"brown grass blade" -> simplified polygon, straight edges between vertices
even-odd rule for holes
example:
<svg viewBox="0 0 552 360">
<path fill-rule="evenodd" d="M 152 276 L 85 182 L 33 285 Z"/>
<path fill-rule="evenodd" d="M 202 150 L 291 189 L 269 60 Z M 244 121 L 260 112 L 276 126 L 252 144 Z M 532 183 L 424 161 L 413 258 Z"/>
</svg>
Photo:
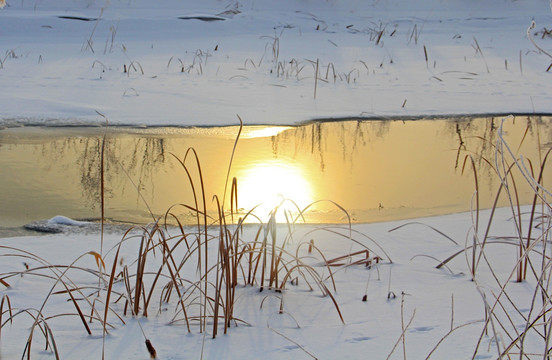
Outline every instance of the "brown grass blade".
<svg viewBox="0 0 552 360">
<path fill-rule="evenodd" d="M 408 222 L 410 223 L 403 224 L 389 230 L 388 231 L 388 232 L 392 232 L 397 230 L 403 227 L 416 224 L 425 226 L 436 232 L 452 242 L 457 245 L 459 245 L 456 241 L 449 236 L 434 227 L 428 225 L 421 222 Z"/>
<path fill-rule="evenodd" d="M 9 296 L 8 295 L 4 295 L 0 303 L 0 334 L 1 336 L 1 332 L 3 323 L 2 319 L 4 311 L 3 309 L 4 307 L 4 302 L 6 302 L 8 307 L 8 309 L 10 316 L 8 320 L 11 322 L 9 323 L 13 323 L 13 315 L 12 308 Z"/>
<path fill-rule="evenodd" d="M 156 359 L 157 357 L 157 353 L 155 349 L 151 343 L 152 342 L 148 339 L 146 339 L 145 342 L 147 349 L 150 355 L 151 360 L 152 359 Z"/>
<path fill-rule="evenodd" d="M 105 359 L 105 337 L 107 333 L 107 327 L 106 329 L 107 320 L 109 309 L 109 304 L 113 286 L 117 266 L 118 258 L 119 253 L 122 242 L 120 242 L 114 257 L 112 269 L 110 275 L 108 286 L 106 290 L 106 294 L 105 307 L 103 321 L 103 334 L 102 355 L 102 359 Z"/>
</svg>

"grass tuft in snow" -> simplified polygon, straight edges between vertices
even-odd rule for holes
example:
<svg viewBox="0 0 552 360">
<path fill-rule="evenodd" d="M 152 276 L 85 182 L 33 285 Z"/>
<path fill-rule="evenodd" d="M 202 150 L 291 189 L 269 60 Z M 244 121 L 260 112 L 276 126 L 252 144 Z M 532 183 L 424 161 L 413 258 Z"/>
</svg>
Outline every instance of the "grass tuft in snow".
<svg viewBox="0 0 552 360">
<path fill-rule="evenodd" d="M 79 322 L 87 335 L 102 334 L 102 357 L 105 357 L 108 336 L 113 328 L 112 317 L 124 325 L 126 317 L 133 317 L 142 332 L 146 349 L 152 358 L 157 358 L 157 351 L 140 323 L 145 318 L 163 315 L 173 325 L 183 324 L 188 332 L 210 333 L 213 338 L 239 324 L 249 324 L 234 310 L 242 292 L 251 287 L 269 294 L 259 300 L 261 308 L 267 296 L 279 298 L 278 316 L 289 314 L 284 303 L 288 293 L 301 294 L 321 294 L 320 301 L 329 301 L 341 323 L 345 320 L 335 295 L 338 289 L 333 275 L 354 265 L 377 269 L 381 262 L 391 261 L 384 249 L 371 239 L 352 230 L 350 216 L 345 209 L 330 200 L 349 220 L 346 226 L 317 226 L 310 228 L 304 221 L 305 216 L 318 202 L 301 209 L 292 200 L 284 199 L 273 210 L 266 222 L 259 218 L 253 209 L 245 213 L 238 213 L 238 178 L 230 179 L 230 169 L 241 131 L 240 127 L 229 161 L 227 176 L 222 197 L 214 196 L 212 200 L 218 206 L 216 214 L 208 214 L 206 192 L 201 162 L 197 153 L 192 147 L 182 157 L 172 154 L 185 175 L 184 183 L 191 188 L 194 200 L 190 203 L 176 204 L 148 225 L 128 229 L 121 239 L 109 249 L 105 248 L 102 227 L 99 252 L 88 250 L 68 265 L 55 265 L 30 252 L 12 247 L 0 246 L 1 257 L 17 257 L 29 264 L 23 269 L 0 274 L 0 283 L 8 288 L 13 277 L 37 278 L 49 287 L 39 308 L 13 308 L 9 297 L 5 294 L 0 303 L 0 318 L 3 327 L 24 315 L 30 318 L 31 324 L 23 355 L 31 359 L 38 330 L 55 358 L 61 358 L 52 330 L 52 321 L 58 317 L 71 316 Z M 317 242 L 317 233 L 333 236 L 334 241 L 343 242 L 344 254 L 333 258 L 325 257 L 323 244 Z M 195 226 L 184 227 L 172 210 L 182 207 L 195 215 Z M 61 313 L 47 314 L 48 304 L 64 296 L 69 298 Z M 314 357 L 306 348 L 268 324 L 269 329 L 293 343 L 308 355 Z M 101 175 L 106 172 L 102 161 L 106 156 L 105 135 L 101 147 Z M 102 224 L 104 217 L 105 185 L 102 177 L 100 195 L 102 199 Z M 375 249 L 362 244 L 366 241 L 357 240 L 359 236 L 375 244 Z M 95 268 L 79 264 L 89 258 Z M 285 222 L 277 222 L 282 216 Z"/>
<path fill-rule="evenodd" d="M 543 176 L 552 147 L 537 144 L 541 158 L 530 160 L 519 153 L 524 143 L 525 135 L 516 150 L 504 140 L 504 133 L 501 124 L 495 144 L 491 144 L 494 149 L 494 159 L 482 157 L 478 159 L 472 154 L 466 155 L 463 168 L 469 163 L 473 170 L 475 189 L 473 200 L 472 226 L 466 238 L 465 246 L 438 264 L 437 269 L 448 265 L 459 255 L 464 254 L 474 285 L 480 293 L 485 311 L 485 318 L 479 339 L 474 350 L 473 357 L 476 358 L 485 340 L 496 348 L 498 358 L 506 358 L 531 354 L 547 357 L 550 348 L 552 319 L 550 315 L 552 308 L 552 297 L 550 293 L 550 271 L 552 263 L 549 244 L 552 239 L 552 208 L 550 204 L 550 191 L 546 188 Z M 488 219 L 483 219 L 480 213 L 479 196 L 480 191 L 475 163 L 480 161 L 485 163 L 501 181 Z M 493 231 L 500 231 L 494 225 L 494 217 L 500 197 L 505 197 L 510 203 L 512 230 L 508 235 L 491 235 Z M 494 255 L 498 246 L 506 246 L 515 249 L 515 255 L 508 268 L 510 272 L 505 275 L 500 274 L 495 270 L 509 260 L 498 258 Z M 523 212 L 519 194 L 529 188 L 534 194 L 529 212 Z M 452 326 L 449 332 L 437 343 L 428 356 L 428 359 L 449 335 L 462 327 L 477 323 L 469 322 L 458 326 Z M 528 120 L 526 135 L 528 131 L 539 131 L 538 124 Z M 516 296 L 519 286 L 524 286 L 525 297 Z M 512 116 L 501 121 L 514 121 Z M 396 231 L 399 227 L 390 230 Z"/>
</svg>

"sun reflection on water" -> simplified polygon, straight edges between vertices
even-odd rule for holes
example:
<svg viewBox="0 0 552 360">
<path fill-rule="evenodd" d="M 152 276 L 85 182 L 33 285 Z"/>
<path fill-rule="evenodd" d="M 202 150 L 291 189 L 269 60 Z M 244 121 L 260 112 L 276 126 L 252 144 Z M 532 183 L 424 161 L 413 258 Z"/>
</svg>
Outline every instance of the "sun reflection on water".
<svg viewBox="0 0 552 360">
<path fill-rule="evenodd" d="M 313 198 L 310 184 L 300 167 L 292 163 L 277 159 L 273 159 L 268 161 L 257 162 L 248 167 L 243 169 L 237 176 L 238 180 L 238 199 L 240 208 L 248 210 L 255 208 L 254 214 L 262 220 L 266 220 L 271 211 L 275 210 L 278 206 L 287 204 L 283 200 L 292 200 L 285 209 L 297 214 L 297 208 L 292 204 L 294 203 L 301 209 L 313 202 Z M 285 221 L 285 216 L 283 211 L 278 211 L 276 221 Z"/>
<path fill-rule="evenodd" d="M 198 220 L 190 209 L 204 188 L 208 216 L 215 220 L 219 214 L 213 195 L 224 197 L 224 210 L 229 211 L 230 196 L 225 191 L 230 157 L 234 153 L 229 176 L 237 179 L 238 203 L 241 215 L 252 209 L 260 221 L 266 222 L 271 211 L 278 207 L 277 222 L 286 222 L 283 209 L 295 212 L 312 204 L 305 215 L 305 222 L 316 223 L 369 222 L 403 219 L 470 210 L 474 186 L 471 172 L 461 172 L 466 154 L 478 159 L 494 159 L 497 135 L 500 117 L 481 118 L 433 119 L 410 121 L 345 121 L 312 123 L 294 127 L 270 126 L 245 126 L 233 153 L 238 127 L 142 129 L 111 128 L 105 144 L 105 215 L 107 219 L 141 223 L 151 222 L 150 209 L 155 217 L 164 217 L 168 209 L 184 225 L 193 225 Z M 99 218 L 101 169 L 100 158 L 104 129 L 56 128 L 25 127 L 0 130 L 0 226 L 17 226 L 61 214 L 77 219 Z M 552 117 L 517 116 L 514 121 L 505 121 L 504 128 L 509 144 L 520 148 L 519 153 L 536 163 L 543 156 L 552 139 Z M 481 208 L 493 206 L 499 182 L 493 169 L 483 160 L 476 162 Z M 193 188 L 182 166 L 169 153 L 182 159 L 190 148 L 197 151 L 203 176 L 199 179 L 194 160 L 189 157 L 187 165 L 194 182 Z M 523 204 L 533 200 L 534 194 L 530 188 L 518 186 L 517 192 Z M 545 169 L 544 179 L 552 179 L 552 166 Z M 499 206 L 509 205 L 505 196 Z M 258 222 L 252 215 L 245 221 Z"/>
</svg>

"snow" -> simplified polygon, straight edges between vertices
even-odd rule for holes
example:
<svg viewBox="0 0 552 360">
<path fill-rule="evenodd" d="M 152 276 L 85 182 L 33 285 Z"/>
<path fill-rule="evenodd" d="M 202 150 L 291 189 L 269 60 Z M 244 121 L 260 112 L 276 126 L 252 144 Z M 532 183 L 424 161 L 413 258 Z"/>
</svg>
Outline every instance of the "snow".
<svg viewBox="0 0 552 360">
<path fill-rule="evenodd" d="M 325 282 L 335 298 L 343 318 L 343 324 L 332 301 L 315 286 L 310 291 L 301 276 L 298 285 L 287 284 L 284 294 L 241 284 L 237 288 L 234 315 L 239 321 L 222 334 L 222 325 L 216 339 L 211 338 L 212 330 L 210 326 L 206 334 L 200 333 L 196 323 L 189 334 L 180 314 L 179 322 L 169 325 L 178 310 L 178 302 L 159 302 L 159 291 L 155 293 L 148 317 L 123 316 L 125 326 L 111 313 L 108 319 L 114 327 L 105 338 L 105 358 L 146 359 L 148 355 L 144 343 L 144 336 L 150 339 L 160 359 L 203 358 L 207 359 L 232 358 L 252 359 L 311 358 L 329 359 L 334 358 L 356 359 L 370 353 L 373 358 L 387 358 L 405 327 L 405 349 L 408 359 L 425 358 L 452 327 L 460 326 L 438 346 L 431 358 L 463 359 L 471 358 L 484 325 L 485 309 L 481 294 L 485 294 L 491 304 L 504 285 L 510 300 L 528 317 L 535 281 L 531 280 L 516 284 L 511 278 L 516 262 L 515 247 L 490 242 L 477 272 L 476 281 L 471 280 L 468 255 L 461 254 L 440 269 L 435 268 L 439 262 L 469 245 L 472 214 L 462 213 L 410 222 L 401 221 L 353 226 L 352 238 L 370 249 L 372 256 L 381 256 L 382 260 L 370 268 L 363 265 L 353 265 L 333 268 L 336 291 L 328 278 Z M 37 309 L 45 302 L 44 312 L 62 358 L 100 358 L 102 349 L 102 327 L 96 320 L 90 324 L 92 334 L 88 335 L 76 315 L 60 318 L 48 318 L 55 314 L 76 313 L 64 292 L 45 298 L 51 288 L 56 292 L 64 288 L 47 279 L 37 282 L 36 274 L 52 272 L 33 269 L 43 263 L 67 264 L 77 260 L 67 277 L 84 289 L 83 293 L 92 293 L 99 278 L 83 269 L 98 269 L 93 252 L 101 246 L 99 233 L 87 234 L 80 233 L 2 239 L 2 272 L 31 270 L 3 278 L 12 286 L 3 291 L 15 309 Z M 307 224 L 295 228 L 288 251 L 294 254 L 296 248 L 302 260 L 310 264 L 325 278 L 329 275 L 320 255 L 307 253 L 307 244 L 312 238 L 327 260 L 364 248 L 335 233 L 348 234 L 348 227 L 322 227 L 315 231 Z M 12 324 L 5 324 L 2 330 L 2 355 L 9 359 L 21 356 L 32 322 L 25 315 L 17 315 Z M 511 209 L 500 209 L 495 215 L 490 237 L 499 237 L 514 233 Z M 119 269 L 134 269 L 139 237 L 128 236 L 119 253 Z M 110 270 L 121 234 L 107 232 L 103 241 L 105 265 Z M 496 357 L 492 336 L 483 336 L 477 359 Z M 43 339 L 36 331 L 33 358 L 52 358 L 52 351 L 42 351 Z M 5 247 L 12 247 L 39 255 L 41 259 L 23 258 L 4 255 L 19 253 Z M 182 278 L 190 280 L 197 276 L 195 264 L 181 270 Z M 148 259 L 148 269 L 155 269 L 163 259 L 157 255 Z M 257 230 L 256 226 L 246 226 L 243 239 L 252 239 Z M 510 316 L 518 327 L 524 325 L 522 318 L 510 307 Z M 403 359 L 402 339 L 390 358 Z M 124 303 L 113 303 L 112 309 L 122 316 Z M 279 242 L 288 234 L 284 227 L 279 227 Z M 481 222 L 486 224 L 490 211 L 480 213 Z M 531 350 L 532 339 L 529 335 L 525 346 Z M 117 292 L 125 285 L 116 281 Z M 188 310 L 192 317 L 194 306 L 190 304 Z M 87 309 L 86 302 L 80 301 L 80 307 Z M 501 348 L 510 341 L 502 339 Z M 515 331 L 507 325 L 510 336 Z M 528 225 L 526 215 L 522 224 Z M 168 231 L 174 235 L 177 229 Z"/>
<path fill-rule="evenodd" d="M 61 233 L 68 230 L 73 227 L 83 228 L 86 227 L 97 227 L 94 223 L 85 221 L 81 221 L 75 220 L 65 216 L 58 215 L 46 220 L 40 220 L 25 224 L 24 228 L 28 230 L 49 233 Z"/>
<path fill-rule="evenodd" d="M 87 222 L 81 221 L 77 221 L 61 215 L 58 215 L 48 220 L 48 224 L 58 225 L 77 226 L 84 226 L 89 223 Z"/>
<path fill-rule="evenodd" d="M 552 60 L 533 46 L 525 34 L 533 19 L 537 23 L 535 39 L 542 48 L 550 50 L 550 37 L 541 38 L 543 28 L 551 27 L 550 5 L 544 0 L 499 0 L 466 3 L 453 0 L 413 1 L 386 0 L 372 1 L 200 1 L 109 1 L 61 0 L 43 1 L 13 0 L 1 12 L 0 45 L 1 59 L 0 120 L 6 126 L 34 123 L 47 124 L 71 123 L 98 124 L 105 122 L 96 112 L 104 114 L 111 124 L 202 126 L 237 124 L 236 113 L 248 124 L 296 124 L 310 119 L 334 117 L 370 117 L 489 113 L 548 113 L 552 110 L 549 100 L 552 73 L 545 71 Z M 218 18 L 214 21 L 197 20 L 198 16 Z M 316 61 L 319 65 L 319 80 L 315 83 Z"/>
<path fill-rule="evenodd" d="M 342 0 L 158 1 L 132 0 L 12 0 L 0 12 L 0 126 L 57 125 L 102 125 L 107 117 L 110 124 L 140 125 L 209 126 L 236 124 L 238 114 L 246 124 L 291 125 L 318 118 L 417 116 L 486 113 L 552 113 L 550 58 L 527 40 L 526 31 L 534 19 L 537 32 L 551 25 L 550 5 L 544 0 L 498 0 L 476 1 L 438 0 Z M 92 335 L 87 334 L 66 291 L 55 279 L 70 264 L 76 264 L 66 274 L 76 298 L 92 294 L 100 281 L 94 271 L 105 261 L 107 275 L 115 262 L 117 271 L 135 270 L 141 232 L 126 237 L 116 259 L 117 249 L 125 231 L 109 227 L 102 237 L 96 228 L 80 231 L 68 230 L 83 224 L 61 216 L 44 222 L 59 228 L 63 233 L 0 239 L 2 280 L 2 297 L 8 296 L 16 317 L 8 324 L 7 303 L 3 307 L 0 351 L 3 358 L 21 357 L 33 323 L 32 316 L 40 307 L 62 358 L 101 358 L 103 348 L 107 359 L 148 359 L 144 339 L 150 339 L 160 359 L 281 358 L 410 358 L 457 359 L 498 357 L 492 331 L 482 336 L 481 346 L 475 351 L 485 320 L 485 301 L 492 306 L 498 296 L 508 316 L 498 310 L 492 326 L 503 325 L 497 345 L 503 350 L 540 311 L 540 302 L 532 309 L 537 283 L 531 273 L 526 282 L 514 283 L 517 248 L 499 241 L 517 233 L 511 209 L 500 209 L 495 215 L 489 243 L 474 282 L 471 276 L 469 250 L 437 270 L 437 263 L 469 246 L 474 236 L 474 212 L 422 219 L 414 223 L 399 222 L 353 225 L 353 242 L 345 241 L 350 229 L 322 227 L 313 233 L 308 225 L 298 226 L 287 251 L 297 254 L 325 279 L 329 274 L 320 255 L 305 253 L 311 237 L 328 260 L 368 247 L 382 262 L 369 268 L 358 264 L 335 269 L 336 291 L 328 279 L 324 281 L 343 315 L 343 323 L 332 300 L 314 285 L 311 291 L 303 279 L 281 292 L 238 284 L 233 315 L 241 321 L 212 340 L 212 323 L 203 334 L 195 322 L 189 333 L 182 321 L 171 325 L 174 316 L 181 318 L 175 293 L 168 304 L 161 301 L 162 284 L 157 286 L 148 317 L 124 315 L 124 303 L 112 298 L 108 322 L 114 326 L 105 337 L 98 319 L 89 324 Z M 45 350 L 41 330 L 35 330 L 31 358 L 53 358 L 51 347 Z M 525 340 L 527 353 L 543 353 L 538 337 L 532 331 Z M 155 271 L 164 260 L 158 252 L 148 258 L 148 270 Z M 193 264 L 184 268 L 180 276 L 187 280 L 197 279 L 197 267 Z M 550 52 L 550 37 L 533 36 L 538 45 Z M 242 238 L 253 241 L 258 228 L 248 224 Z M 93 306 L 103 316 L 104 289 Z M 92 313 L 89 302 L 78 300 L 86 315 Z M 114 291 L 125 294 L 125 285 L 117 280 Z M 278 228 L 279 242 L 288 233 L 286 228 Z M 191 312 L 200 300 L 187 298 Z M 487 224 L 489 211 L 480 214 L 481 224 Z M 534 255 L 547 250 L 536 244 Z M 505 290 L 511 303 L 504 300 L 501 291 Z M 455 243 L 432 229 L 446 233 Z M 482 237 L 483 225 L 475 232 Z"/>
</svg>

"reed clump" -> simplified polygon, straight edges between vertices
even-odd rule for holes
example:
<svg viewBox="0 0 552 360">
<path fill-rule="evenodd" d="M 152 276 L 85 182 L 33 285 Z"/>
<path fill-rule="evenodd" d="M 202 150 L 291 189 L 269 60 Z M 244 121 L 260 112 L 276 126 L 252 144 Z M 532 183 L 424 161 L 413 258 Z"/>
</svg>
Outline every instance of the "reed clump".
<svg viewBox="0 0 552 360">
<path fill-rule="evenodd" d="M 344 322 L 339 306 L 333 294 L 337 289 L 332 275 L 336 268 L 357 264 L 368 266 L 390 258 L 382 248 L 371 249 L 354 239 L 350 221 L 340 232 L 332 228 L 320 227 L 305 233 L 303 229 L 304 215 L 314 204 L 301 209 L 292 201 L 283 199 L 281 203 L 272 210 L 267 221 L 258 218 L 253 209 L 243 214 L 238 214 L 238 179 L 229 179 L 230 169 L 228 169 L 226 185 L 222 197 L 214 196 L 212 200 L 216 205 L 216 215 L 208 214 L 206 192 L 202 176 L 201 162 L 195 150 L 191 148 L 181 157 L 171 154 L 182 169 L 194 196 L 191 204 L 175 204 L 162 216 L 146 227 L 139 228 L 140 236 L 130 231 L 117 246 L 114 267 L 121 248 L 133 243 L 138 252 L 133 263 L 111 273 L 111 279 L 121 287 L 119 298 L 114 301 L 124 303 L 124 314 L 148 316 L 153 312 L 161 312 L 161 307 L 172 302 L 176 305 L 170 324 L 183 324 L 190 333 L 195 326 L 201 334 L 209 330 L 213 338 L 221 331 L 225 334 L 232 325 L 246 322 L 234 312 L 239 290 L 246 287 L 257 287 L 259 292 L 268 291 L 282 294 L 290 286 L 296 286 L 299 282 L 312 291 L 316 289 L 333 303 L 338 319 Z M 363 250 L 350 252 L 335 259 L 327 259 L 311 238 L 315 231 L 329 231 L 344 242 L 361 246 Z M 196 225 L 184 226 L 175 214 L 181 207 L 194 214 Z M 286 223 L 278 223 L 276 219 L 282 212 Z M 332 203 L 348 217 L 347 212 L 336 204 Z M 192 272 L 197 273 L 193 279 L 185 276 Z M 312 262 L 313 257 L 320 260 L 317 265 Z M 234 151 L 229 158 L 231 163 Z M 286 205 L 291 205 L 292 212 Z"/>
<path fill-rule="evenodd" d="M 19 318 L 27 317 L 32 320 L 23 355 L 30 359 L 39 333 L 55 358 L 61 358 L 52 329 L 52 321 L 62 316 L 71 316 L 82 326 L 83 334 L 103 337 L 102 357 L 105 357 L 106 339 L 116 326 L 125 324 L 129 316 L 140 326 L 146 350 L 153 359 L 158 355 L 154 342 L 140 324 L 148 318 L 162 314 L 169 324 L 183 326 L 187 331 L 208 334 L 213 338 L 239 324 L 248 324 L 235 308 L 241 292 L 252 288 L 279 299 L 279 313 L 285 313 L 284 296 L 287 292 L 298 290 L 320 295 L 320 301 L 330 301 L 335 311 L 335 320 L 346 323 L 335 295 L 337 287 L 333 274 L 349 266 L 358 265 L 370 267 L 382 261 L 390 261 L 389 257 L 379 245 L 367 246 L 352 229 L 351 220 L 344 226 L 312 226 L 305 224 L 304 215 L 316 206 L 316 202 L 300 209 L 292 200 L 284 199 L 274 208 L 266 220 L 259 218 L 253 208 L 244 214 L 238 205 L 238 178 L 230 179 L 230 168 L 241 131 L 240 127 L 230 159 L 223 195 L 207 199 L 200 158 L 194 148 L 190 148 L 181 156 L 170 154 L 183 171 L 185 184 L 191 188 L 193 195 L 191 203 L 174 204 L 161 216 L 153 216 L 149 225 L 130 227 L 118 242 L 108 248 L 104 235 L 104 201 L 102 207 L 101 242 L 99 252 L 89 250 L 68 265 L 53 264 L 36 254 L 13 247 L 0 246 L 0 256 L 21 258 L 30 265 L 24 268 L 0 274 L 0 286 L 10 287 L 12 279 L 18 277 L 46 279 L 50 286 L 39 308 L 18 308 L 7 295 L 2 298 L 0 305 L 1 332 L 9 324 L 17 324 Z M 316 242 L 317 232 L 322 232 L 345 244 L 343 248 L 350 250 L 333 259 L 326 258 L 322 244 Z M 48 303 L 60 298 L 67 298 L 67 305 L 62 314 L 47 314 Z M 184 225 L 177 215 L 182 208 L 193 214 L 195 225 Z M 215 213 L 208 213 L 208 200 L 217 204 Z M 350 218 L 345 209 L 330 201 L 330 203 Z M 100 196 L 105 197 L 105 183 L 101 181 Z M 86 259 L 95 266 L 80 265 Z M 106 156 L 102 145 L 101 159 Z M 110 140 L 104 135 L 102 144 Z M 285 222 L 276 221 L 283 215 Z M 261 306 L 264 294 L 258 298 Z"/>
<path fill-rule="evenodd" d="M 494 149 L 494 159 L 468 152 L 464 159 L 462 172 L 471 171 L 475 189 L 472 201 L 472 223 L 463 245 L 436 229 L 440 234 L 457 244 L 459 249 L 438 263 L 437 269 L 446 268 L 460 257 L 464 257 L 470 273 L 470 278 L 481 296 L 484 312 L 484 318 L 479 339 L 474 346 L 473 358 L 477 358 L 487 347 L 484 342 L 496 349 L 497 358 L 547 358 L 550 350 L 552 322 L 552 298 L 550 294 L 552 259 L 549 245 L 552 240 L 552 209 L 550 198 L 552 194 L 545 182 L 545 175 L 552 149 L 550 145 L 538 144 L 540 157 L 536 159 L 525 158 L 520 152 L 529 131 L 540 131 L 539 124 L 528 119 L 526 130 L 520 144 L 515 148 L 504 139 L 503 123 L 515 119 L 511 116 L 503 119 L 495 142 L 489 145 Z M 500 180 L 493 205 L 488 211 L 488 217 L 484 217 L 480 208 L 479 167 L 475 164 L 484 164 Z M 508 235 L 493 235 L 493 231 L 499 230 L 494 225 L 499 202 L 506 199 L 511 216 L 512 229 Z M 436 344 L 429 354 L 428 359 L 442 343 L 457 330 L 466 326 L 475 326 L 482 323 L 473 321 L 451 327 L 449 332 Z M 499 247 L 511 248 L 516 256 L 507 259 L 496 255 Z M 529 190 L 533 195 L 529 205 L 522 203 L 520 193 Z M 519 296 L 520 285 L 524 290 L 524 296 Z"/>
</svg>

